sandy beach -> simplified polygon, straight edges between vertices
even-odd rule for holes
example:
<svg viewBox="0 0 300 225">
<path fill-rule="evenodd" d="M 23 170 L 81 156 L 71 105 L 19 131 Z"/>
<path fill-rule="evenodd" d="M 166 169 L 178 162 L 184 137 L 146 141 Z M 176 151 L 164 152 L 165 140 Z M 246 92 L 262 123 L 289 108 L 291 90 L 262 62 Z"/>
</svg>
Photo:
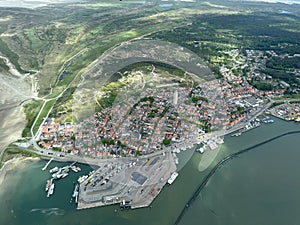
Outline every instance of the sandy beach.
<svg viewBox="0 0 300 225">
<path fill-rule="evenodd" d="M 27 157 L 16 157 L 6 162 L 0 170 L 0 186 L 1 188 L 2 184 L 6 177 L 6 174 L 10 171 L 14 170 L 18 167 L 23 168 L 21 167 L 28 165 L 26 164 L 33 162 L 33 161 L 37 161 L 41 160 L 39 158 Z"/>
</svg>

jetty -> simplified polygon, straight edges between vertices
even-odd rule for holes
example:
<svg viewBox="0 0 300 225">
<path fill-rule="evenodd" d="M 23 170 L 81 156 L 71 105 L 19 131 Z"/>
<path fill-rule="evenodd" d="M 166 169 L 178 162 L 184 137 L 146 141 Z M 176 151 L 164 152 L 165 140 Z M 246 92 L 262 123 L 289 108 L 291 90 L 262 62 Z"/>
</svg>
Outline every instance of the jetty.
<svg viewBox="0 0 300 225">
<path fill-rule="evenodd" d="M 48 168 L 49 164 L 55 159 L 53 158 L 52 157 L 42 169 L 44 171 Z"/>
</svg>

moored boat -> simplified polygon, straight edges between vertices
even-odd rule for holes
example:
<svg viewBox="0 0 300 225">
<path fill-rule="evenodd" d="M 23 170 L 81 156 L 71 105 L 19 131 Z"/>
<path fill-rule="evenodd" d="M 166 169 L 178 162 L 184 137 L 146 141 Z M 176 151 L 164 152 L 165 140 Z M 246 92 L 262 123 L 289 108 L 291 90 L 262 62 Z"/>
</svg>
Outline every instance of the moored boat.
<svg viewBox="0 0 300 225">
<path fill-rule="evenodd" d="M 48 181 L 47 179 L 46 187 L 45 188 L 46 193 L 47 192 L 52 184 L 53 179 L 49 179 Z"/>
<path fill-rule="evenodd" d="M 179 174 L 177 172 L 173 172 L 175 173 L 172 173 L 171 177 L 169 178 L 167 182 L 168 184 L 172 184 Z"/>
<path fill-rule="evenodd" d="M 50 169 L 50 173 L 54 173 L 59 171 L 59 168 L 57 167 L 53 167 L 55 168 Z"/>
<path fill-rule="evenodd" d="M 56 184 L 52 183 L 48 191 L 47 196 L 48 197 L 50 197 L 54 192 L 55 185 Z"/>
</svg>

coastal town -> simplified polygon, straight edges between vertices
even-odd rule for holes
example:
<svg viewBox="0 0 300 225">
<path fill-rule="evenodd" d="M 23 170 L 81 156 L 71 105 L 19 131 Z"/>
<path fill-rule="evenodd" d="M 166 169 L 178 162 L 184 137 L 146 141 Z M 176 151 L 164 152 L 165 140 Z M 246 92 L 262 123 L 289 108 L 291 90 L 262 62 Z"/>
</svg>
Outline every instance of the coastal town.
<svg viewBox="0 0 300 225">
<path fill-rule="evenodd" d="M 106 225 L 127 224 L 133 225 L 228 224 L 279 224 L 288 221 L 297 224 L 298 185 L 297 178 L 300 156 L 298 138 L 300 134 L 300 0 L 210 1 L 186 0 L 81 0 L 1 0 L 0 5 L 0 76 L 1 80 L 0 117 L 0 225 L 45 224 L 49 225 L 70 224 Z"/>
<path fill-rule="evenodd" d="M 223 66 L 220 71 L 224 78 L 212 81 L 203 82 L 171 80 L 159 75 L 136 73 L 131 78 L 139 81 L 141 76 L 149 82 L 160 79 L 159 84 L 149 86 L 137 95 L 129 93 L 130 88 L 122 86 L 119 90 L 119 95 L 126 96 L 126 100 L 116 101 L 110 106 L 101 109 L 78 123 L 66 122 L 56 122 L 56 118 L 47 118 L 40 128 L 38 145 L 44 149 L 53 151 L 65 156 L 66 155 L 99 159 L 97 164 L 98 168 L 94 172 L 79 179 L 76 188 L 76 201 L 78 209 L 114 204 L 119 203 L 124 208 L 136 208 L 149 206 L 153 200 L 167 183 L 172 183 L 177 176 L 176 169 L 178 162 L 177 154 L 188 149 L 196 149 L 201 153 L 218 148 L 223 142 L 220 132 L 224 134 L 236 131 L 231 136 L 238 136 L 250 129 L 260 126 L 260 122 L 269 123 L 274 122 L 268 117 L 256 118 L 256 112 L 266 112 L 280 118 L 298 121 L 299 109 L 299 104 L 276 104 L 272 99 L 276 97 L 282 97 L 287 87 L 283 85 L 274 91 L 265 91 L 259 90 L 249 83 L 246 77 L 237 76 Z M 48 180 L 49 192 L 53 184 L 52 180 Z M 61 173 L 62 178 L 67 173 Z M 105 93 L 104 98 L 110 97 Z M 268 109 L 272 102 L 273 107 Z M 238 129 L 241 124 L 245 125 Z"/>
<path fill-rule="evenodd" d="M 264 107 L 270 100 L 264 97 L 265 93 L 257 90 L 247 83 L 248 82 L 240 77 L 236 77 L 229 82 L 226 78 L 211 82 L 207 82 L 194 87 L 181 87 L 176 83 L 171 84 L 168 88 L 158 89 L 145 89 L 139 98 L 132 96 L 124 102 L 115 104 L 98 112 L 77 124 L 68 123 L 57 123 L 54 118 L 48 118 L 42 126 L 38 144 L 43 148 L 70 154 L 101 158 L 120 157 L 146 155 L 168 148 L 185 149 L 201 142 L 200 139 L 207 133 L 217 130 L 233 128 L 238 123 L 247 121 L 247 117 L 252 111 Z"/>
</svg>

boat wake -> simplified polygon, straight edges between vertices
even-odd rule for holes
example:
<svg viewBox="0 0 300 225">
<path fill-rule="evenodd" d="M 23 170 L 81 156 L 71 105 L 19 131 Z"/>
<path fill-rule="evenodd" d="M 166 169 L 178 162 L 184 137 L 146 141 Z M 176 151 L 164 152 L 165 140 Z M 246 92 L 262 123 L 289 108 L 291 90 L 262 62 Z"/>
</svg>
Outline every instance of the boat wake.
<svg viewBox="0 0 300 225">
<path fill-rule="evenodd" d="M 57 216 L 62 216 L 66 213 L 65 212 L 63 209 L 55 208 L 47 208 L 45 209 L 41 208 L 37 208 L 35 209 L 31 209 L 30 212 L 31 213 L 37 212 L 38 213 L 44 214 L 48 216 L 54 215 Z"/>
</svg>

